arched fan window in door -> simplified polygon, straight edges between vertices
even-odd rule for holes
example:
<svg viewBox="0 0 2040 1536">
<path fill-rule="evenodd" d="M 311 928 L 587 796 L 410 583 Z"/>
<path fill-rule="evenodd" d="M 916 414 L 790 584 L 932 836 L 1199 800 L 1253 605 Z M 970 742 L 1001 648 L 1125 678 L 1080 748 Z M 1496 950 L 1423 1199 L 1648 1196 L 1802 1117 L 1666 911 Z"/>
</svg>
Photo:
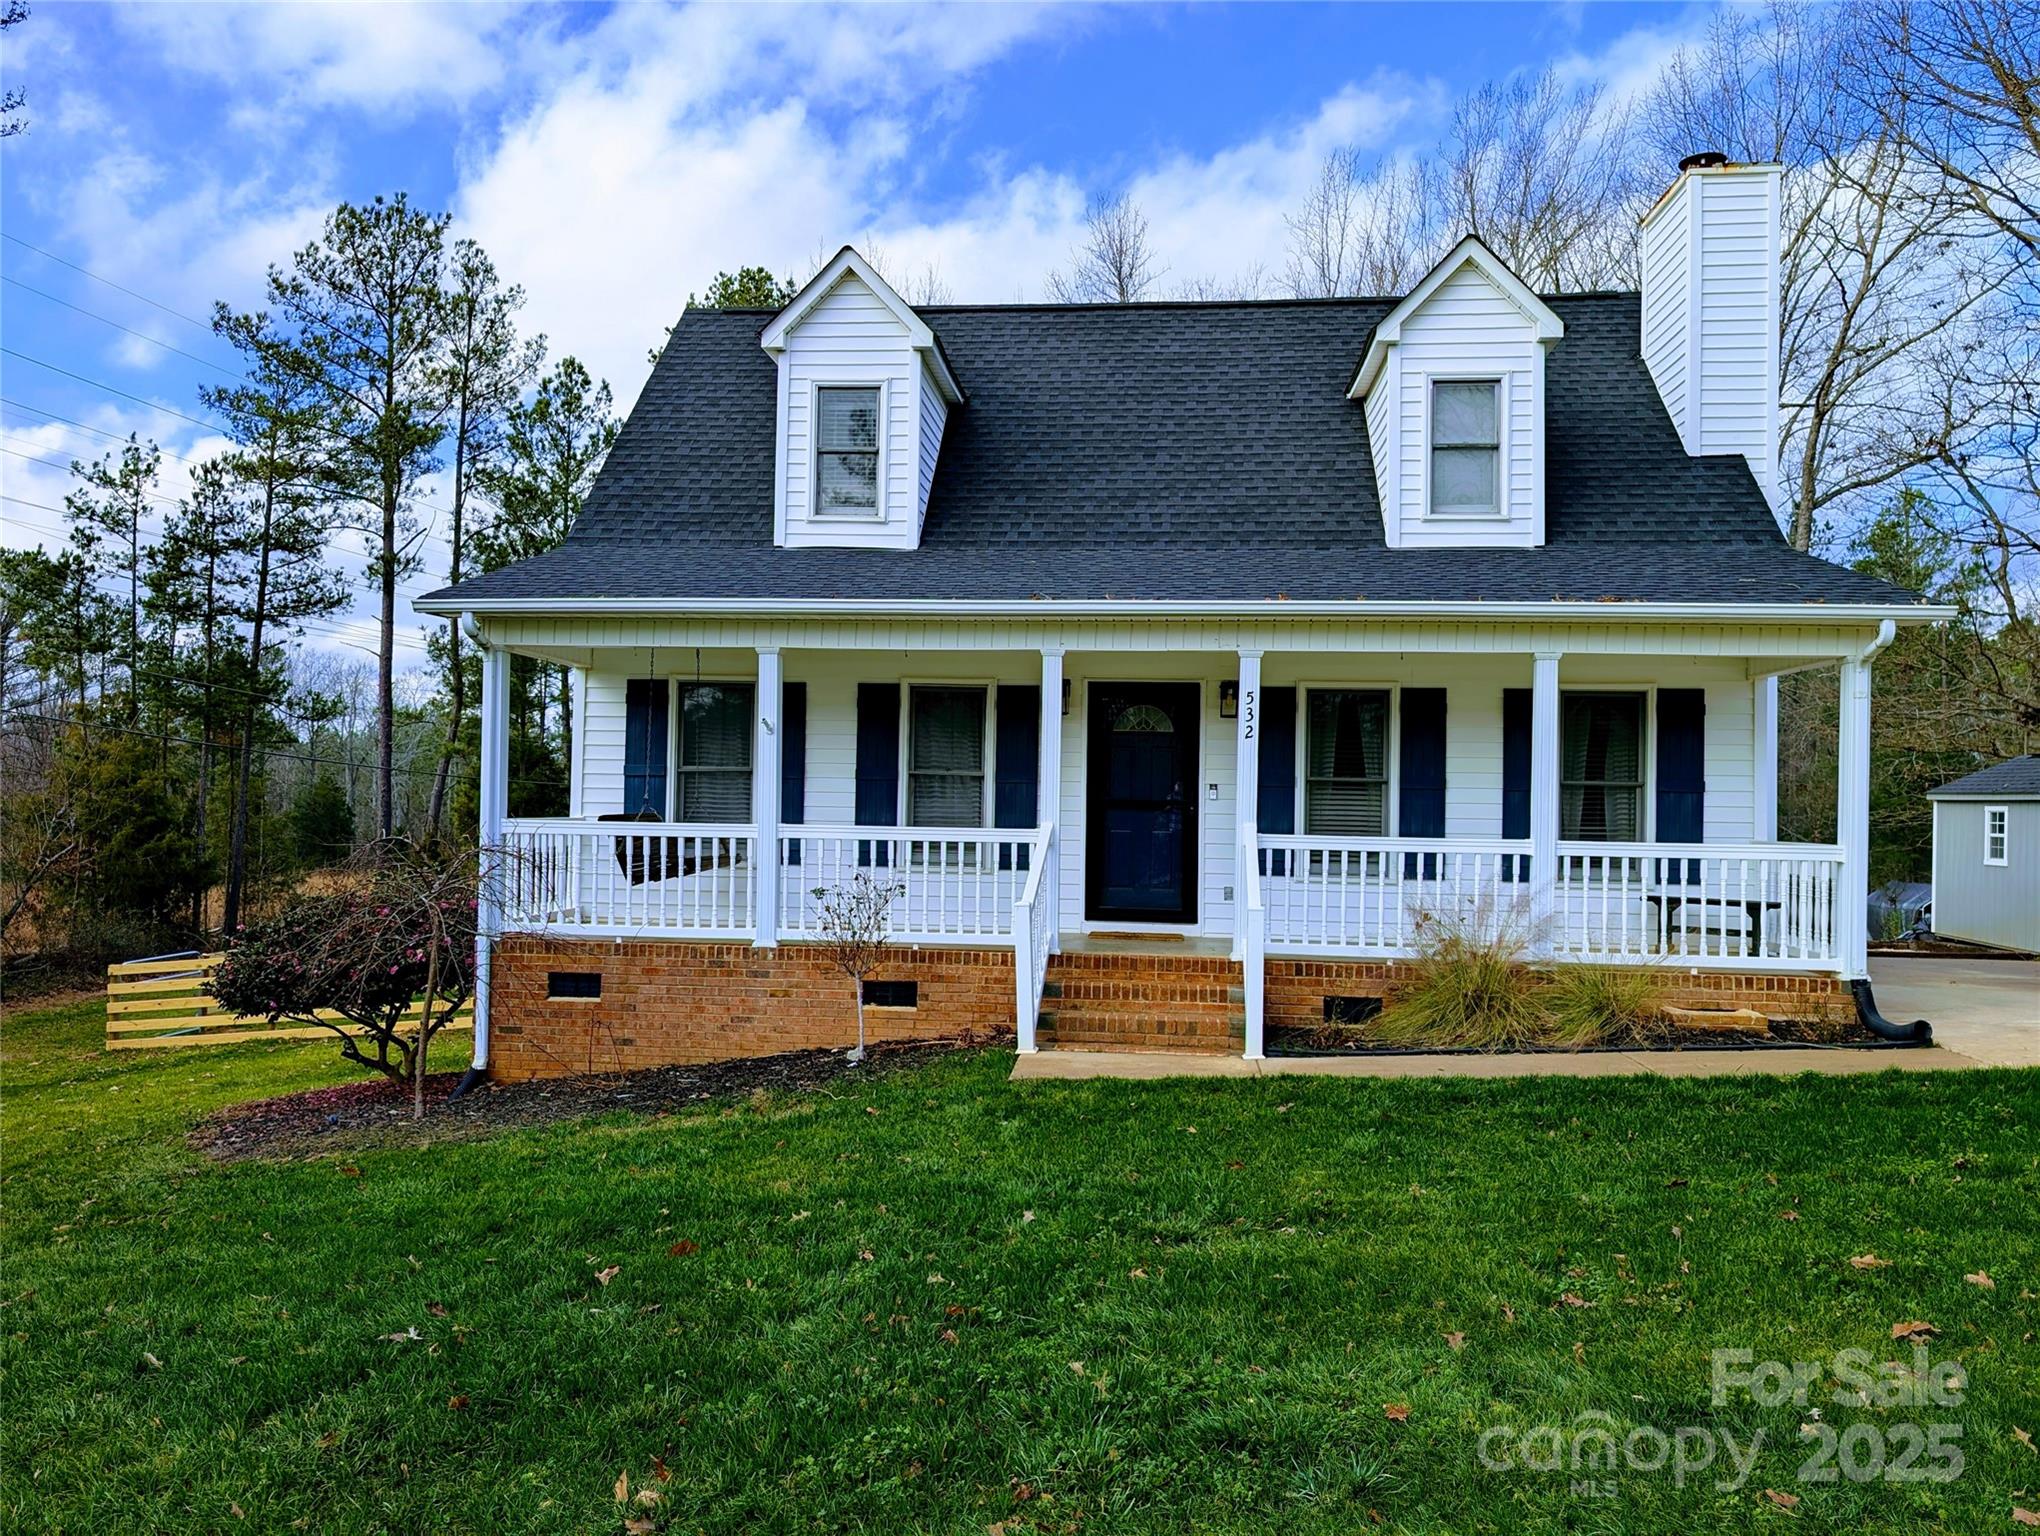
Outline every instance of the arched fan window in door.
<svg viewBox="0 0 2040 1536">
<path fill-rule="evenodd" d="M 1133 734 L 1166 734 L 1174 732 L 1175 726 L 1167 712 L 1152 703 L 1138 703 L 1125 708 L 1113 721 L 1113 730 L 1118 733 Z"/>
</svg>

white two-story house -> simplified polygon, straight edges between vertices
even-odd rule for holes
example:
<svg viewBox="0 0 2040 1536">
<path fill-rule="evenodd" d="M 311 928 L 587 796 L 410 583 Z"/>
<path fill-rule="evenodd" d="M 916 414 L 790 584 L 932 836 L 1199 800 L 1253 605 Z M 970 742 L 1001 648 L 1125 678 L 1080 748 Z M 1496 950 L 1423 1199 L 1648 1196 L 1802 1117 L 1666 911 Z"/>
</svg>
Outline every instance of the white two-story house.
<svg viewBox="0 0 2040 1536">
<path fill-rule="evenodd" d="M 1897 626 L 1943 617 L 1908 594 L 1787 547 L 1777 528 L 1778 172 L 1696 156 L 1644 221 L 1642 292 L 1541 297 L 1470 239 L 1402 297 L 1321 301 L 911 307 L 847 247 L 779 312 L 689 309 L 643 391 L 573 533 L 558 550 L 422 599 L 423 612 L 462 615 L 485 655 L 482 837 L 508 874 L 487 905 L 477 1061 L 506 1076 L 752 1054 L 851 1038 L 849 985 L 815 950 L 815 893 L 866 873 L 892 886 L 893 959 L 867 991 L 881 1033 L 1016 1030 L 1019 1050 L 1118 1044 L 1262 1052 L 1269 1025 L 1310 1022 L 1384 988 L 1430 913 L 1520 917 L 1545 960 L 1655 964 L 1678 994 L 1788 1011 L 1833 1007 L 1864 974 L 1870 666 Z M 1776 840 L 1777 676 L 1823 666 L 1839 672 L 1841 785 L 1834 845 Z M 570 815 L 530 821 L 505 816 L 506 657 L 565 663 L 575 682 Z"/>
</svg>

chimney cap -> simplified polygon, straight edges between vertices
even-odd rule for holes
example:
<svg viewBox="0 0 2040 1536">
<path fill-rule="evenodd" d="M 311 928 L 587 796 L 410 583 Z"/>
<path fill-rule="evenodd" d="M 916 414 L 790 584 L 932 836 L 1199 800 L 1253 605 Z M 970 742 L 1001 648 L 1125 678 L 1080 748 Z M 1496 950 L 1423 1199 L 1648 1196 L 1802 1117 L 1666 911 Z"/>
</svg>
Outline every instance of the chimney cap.
<svg viewBox="0 0 2040 1536">
<path fill-rule="evenodd" d="M 1678 163 L 1678 168 L 1681 173 L 1691 170 L 1717 168 L 1728 164 L 1728 156 L 1721 151 L 1708 150 L 1690 154 L 1682 158 Z"/>
</svg>

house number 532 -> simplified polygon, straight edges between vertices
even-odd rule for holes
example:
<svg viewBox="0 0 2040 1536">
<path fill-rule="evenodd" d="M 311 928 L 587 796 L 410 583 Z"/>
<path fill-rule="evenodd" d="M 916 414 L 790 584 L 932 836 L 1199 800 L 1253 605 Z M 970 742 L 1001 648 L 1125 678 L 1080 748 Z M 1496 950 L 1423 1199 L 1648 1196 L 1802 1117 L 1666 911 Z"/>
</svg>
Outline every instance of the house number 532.
<svg viewBox="0 0 2040 1536">
<path fill-rule="evenodd" d="M 1242 690 L 1241 715 L 1244 737 L 1251 740 L 1255 737 L 1257 725 L 1257 690 Z"/>
</svg>

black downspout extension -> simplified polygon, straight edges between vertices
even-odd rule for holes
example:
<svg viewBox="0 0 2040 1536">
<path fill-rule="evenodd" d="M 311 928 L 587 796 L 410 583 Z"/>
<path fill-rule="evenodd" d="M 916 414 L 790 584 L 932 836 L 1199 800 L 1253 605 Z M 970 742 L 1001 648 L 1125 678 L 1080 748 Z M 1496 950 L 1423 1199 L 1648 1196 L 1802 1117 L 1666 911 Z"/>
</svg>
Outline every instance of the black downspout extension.
<svg viewBox="0 0 2040 1536">
<path fill-rule="evenodd" d="M 1885 1018 L 1877 1008 L 1870 980 L 1866 978 L 1851 979 L 1849 985 L 1857 1010 L 1860 1022 L 1878 1036 L 1889 1041 L 1912 1044 L 1932 1044 L 1932 1026 L 1926 1020 L 1916 1020 L 1908 1024 L 1899 1024 Z"/>
<path fill-rule="evenodd" d="M 449 1096 L 448 1102 L 460 1099 L 480 1082 L 486 1080 L 487 1072 L 485 1068 L 470 1067 L 464 1074 L 460 1082 Z"/>
</svg>

